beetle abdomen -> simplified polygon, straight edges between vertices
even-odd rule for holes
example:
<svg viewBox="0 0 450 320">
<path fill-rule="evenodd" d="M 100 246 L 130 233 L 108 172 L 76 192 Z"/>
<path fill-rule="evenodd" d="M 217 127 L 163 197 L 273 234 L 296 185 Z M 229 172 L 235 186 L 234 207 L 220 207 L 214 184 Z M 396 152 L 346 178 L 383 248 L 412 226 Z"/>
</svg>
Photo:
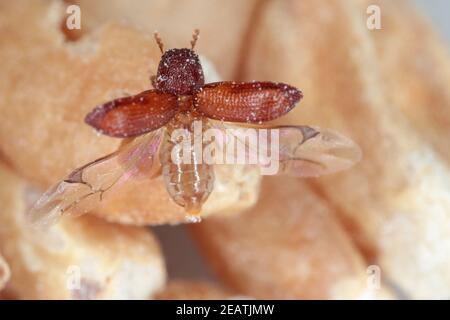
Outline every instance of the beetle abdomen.
<svg viewBox="0 0 450 320">
<path fill-rule="evenodd" d="M 171 135 L 174 129 L 169 126 L 167 130 L 161 146 L 160 155 L 160 159 L 162 167 L 162 172 L 166 187 L 172 199 L 179 205 L 185 207 L 186 212 L 190 215 L 199 215 L 203 204 L 207 199 L 212 191 L 214 182 L 214 173 L 213 166 L 205 163 L 198 157 L 193 143 L 191 143 L 189 149 L 184 151 L 189 153 L 190 163 L 180 160 L 180 153 L 174 151 L 176 142 L 172 141 Z M 185 126 L 193 138 L 192 126 Z M 172 159 L 173 156 L 177 159 Z"/>
</svg>

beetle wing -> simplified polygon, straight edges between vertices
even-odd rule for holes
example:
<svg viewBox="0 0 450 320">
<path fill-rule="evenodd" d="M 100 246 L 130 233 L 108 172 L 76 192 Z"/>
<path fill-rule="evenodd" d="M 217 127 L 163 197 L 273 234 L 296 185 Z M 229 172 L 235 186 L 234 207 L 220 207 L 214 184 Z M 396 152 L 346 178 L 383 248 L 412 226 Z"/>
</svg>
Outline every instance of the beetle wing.
<svg viewBox="0 0 450 320">
<path fill-rule="evenodd" d="M 194 105 L 198 111 L 208 118 L 231 122 L 259 123 L 277 118 L 289 112 L 302 97 L 302 93 L 297 89 L 284 83 L 262 82 L 250 82 L 246 83 L 224 82 L 208 83 L 199 91 L 194 96 Z"/>
<path fill-rule="evenodd" d="M 299 177 L 315 177 L 347 169 L 361 159 L 361 151 L 358 145 L 348 138 L 332 130 L 306 126 L 283 126 L 267 128 L 248 128 L 236 127 L 221 123 L 214 123 L 215 129 L 219 131 L 224 139 L 217 139 L 220 154 L 224 154 L 224 162 L 232 161 L 237 164 L 243 164 L 243 156 L 239 157 L 239 151 L 241 147 L 241 156 L 244 152 L 246 164 L 260 167 L 260 173 L 265 174 L 287 175 Z M 261 142 L 260 132 L 255 133 L 256 143 L 250 143 L 248 130 L 267 130 Z M 278 164 L 276 172 L 271 171 L 266 169 L 272 166 L 274 161 Z"/>
<path fill-rule="evenodd" d="M 285 174 L 300 177 L 314 177 L 333 173 L 347 169 L 356 163 L 360 161 L 362 155 L 361 150 L 358 145 L 348 138 L 343 135 L 332 130 L 306 126 L 282 126 L 274 128 L 279 130 L 279 162 L 280 164 L 278 174 Z"/>
<path fill-rule="evenodd" d="M 52 224 L 63 216 L 75 216 L 84 214 L 91 210 L 109 194 L 114 186 L 114 190 L 128 181 L 143 175 L 155 176 L 159 168 L 159 163 L 156 157 L 161 140 L 162 129 L 137 138 L 122 147 L 118 151 L 89 163 L 75 170 L 65 179 L 52 187 L 44 193 L 29 212 L 29 218 L 33 224 L 44 226 Z"/>
<path fill-rule="evenodd" d="M 115 137 L 125 138 L 126 137 L 133 137 L 139 135 L 158 129 L 170 121 L 177 111 L 177 97 L 174 95 L 153 90 L 148 90 L 133 96 L 116 99 L 98 106 L 86 116 L 85 122 L 90 125 L 103 134 Z"/>
</svg>

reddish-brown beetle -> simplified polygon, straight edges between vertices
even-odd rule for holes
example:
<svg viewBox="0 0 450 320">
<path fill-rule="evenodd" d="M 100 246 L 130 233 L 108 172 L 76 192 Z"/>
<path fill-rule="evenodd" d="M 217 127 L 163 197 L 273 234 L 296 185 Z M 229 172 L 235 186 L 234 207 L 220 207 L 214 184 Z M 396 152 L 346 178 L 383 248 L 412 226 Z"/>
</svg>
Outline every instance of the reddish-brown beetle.
<svg viewBox="0 0 450 320">
<path fill-rule="evenodd" d="M 86 116 L 85 121 L 100 133 L 119 138 L 134 138 L 115 153 L 92 162 L 76 170 L 67 178 L 46 192 L 31 211 L 32 219 L 45 223 L 66 214 L 78 214 L 87 212 L 97 203 L 103 199 L 103 194 L 114 186 L 138 174 L 146 173 L 150 178 L 161 165 L 168 192 L 174 201 L 185 208 L 188 215 L 197 215 L 213 189 L 214 175 L 213 165 L 196 160 L 195 150 L 191 149 L 193 161 L 186 163 L 173 161 L 174 141 L 170 138 L 174 131 L 182 128 L 193 134 L 195 122 L 201 122 L 203 131 L 213 127 L 223 130 L 224 125 L 216 125 L 210 121 L 258 124 L 280 117 L 290 111 L 303 96 L 298 89 L 283 83 L 263 82 L 240 83 L 234 82 L 220 82 L 205 84 L 203 71 L 199 58 L 193 49 L 198 38 L 197 29 L 191 42 L 191 49 L 186 48 L 164 51 L 161 39 L 155 34 L 162 56 L 156 76 L 151 78 L 154 89 L 130 96 L 114 100 L 98 106 Z M 271 129 L 279 131 L 279 161 L 281 165 L 277 173 L 298 176 L 316 176 L 345 169 L 360 159 L 360 149 L 350 140 L 332 131 L 304 126 L 285 126 Z M 158 153 L 160 162 L 154 161 Z M 245 138 L 236 136 L 240 141 Z"/>
</svg>

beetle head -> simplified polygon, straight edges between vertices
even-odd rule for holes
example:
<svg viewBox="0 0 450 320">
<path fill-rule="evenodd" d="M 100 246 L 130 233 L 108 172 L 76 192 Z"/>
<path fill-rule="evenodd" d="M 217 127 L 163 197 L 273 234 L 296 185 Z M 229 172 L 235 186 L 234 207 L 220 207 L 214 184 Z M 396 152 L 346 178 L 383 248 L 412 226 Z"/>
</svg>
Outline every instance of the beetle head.
<svg viewBox="0 0 450 320">
<path fill-rule="evenodd" d="M 172 49 L 165 52 L 164 53 L 159 64 L 156 79 L 156 88 L 162 92 L 169 93 L 176 95 L 188 95 L 192 94 L 204 85 L 204 77 L 202 68 L 197 54 L 193 50 L 186 48 L 181 49 Z"/>
</svg>

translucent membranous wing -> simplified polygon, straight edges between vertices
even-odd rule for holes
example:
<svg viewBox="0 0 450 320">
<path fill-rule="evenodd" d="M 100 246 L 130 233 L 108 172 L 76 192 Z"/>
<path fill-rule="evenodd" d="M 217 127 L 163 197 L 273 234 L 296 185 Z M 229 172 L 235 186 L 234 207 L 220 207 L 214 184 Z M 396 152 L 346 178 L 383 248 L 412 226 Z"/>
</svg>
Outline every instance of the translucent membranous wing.
<svg viewBox="0 0 450 320">
<path fill-rule="evenodd" d="M 267 128 L 259 128 L 237 127 L 228 124 L 215 122 L 214 126 L 220 139 L 216 139 L 220 153 L 225 155 L 223 159 L 225 164 L 245 164 L 259 167 L 262 175 L 287 175 L 299 177 L 315 177 L 347 169 L 361 159 L 361 151 L 358 145 L 348 138 L 331 130 L 305 126 L 283 126 Z"/>
<path fill-rule="evenodd" d="M 278 174 L 284 174 L 301 177 L 314 177 L 347 169 L 356 163 L 361 160 L 361 150 L 358 145 L 348 138 L 332 130 L 306 126 L 283 126 L 275 128 L 279 130 L 279 169 Z"/>
<path fill-rule="evenodd" d="M 45 192 L 29 212 L 29 218 L 34 225 L 44 226 L 54 224 L 61 216 L 74 216 L 86 213 L 100 203 L 113 187 L 115 189 L 131 179 L 134 179 L 144 174 L 150 177 L 156 173 L 158 168 L 157 154 L 161 139 L 162 129 L 136 138 L 130 142 L 122 146 L 118 151 L 87 164 L 75 170 L 64 180 L 58 183 Z"/>
</svg>

